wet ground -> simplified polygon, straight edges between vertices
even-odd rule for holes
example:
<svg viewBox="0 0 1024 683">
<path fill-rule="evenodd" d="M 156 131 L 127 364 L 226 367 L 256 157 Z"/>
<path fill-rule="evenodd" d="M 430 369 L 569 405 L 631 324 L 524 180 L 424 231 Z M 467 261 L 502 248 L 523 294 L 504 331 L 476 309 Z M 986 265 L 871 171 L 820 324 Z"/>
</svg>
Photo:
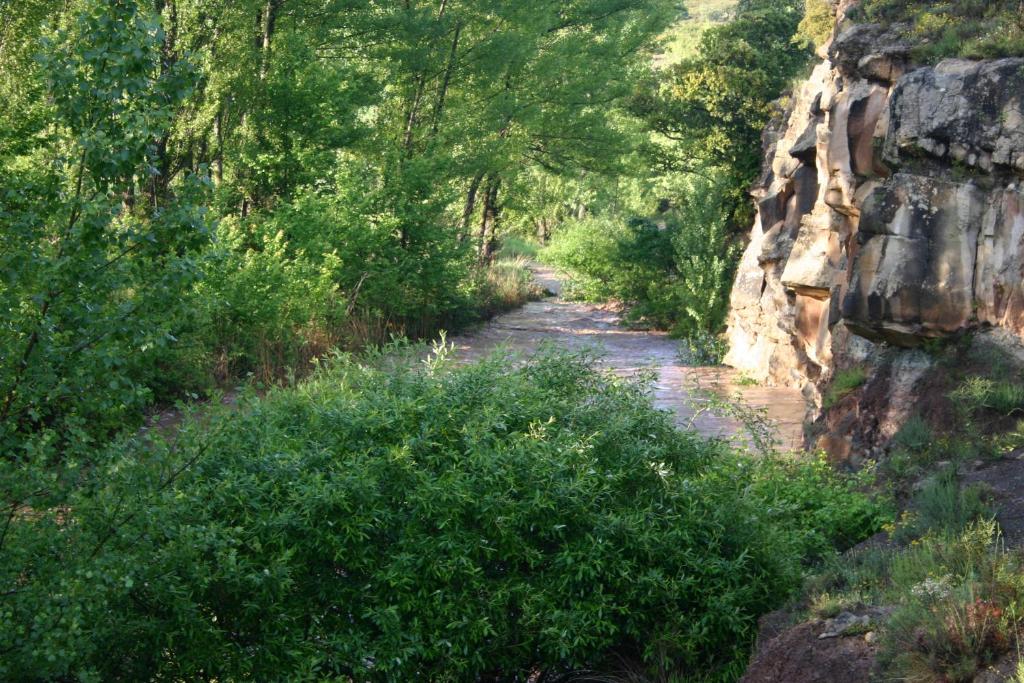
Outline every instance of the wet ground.
<svg viewBox="0 0 1024 683">
<path fill-rule="evenodd" d="M 679 342 L 662 333 L 630 329 L 619 325 L 619 314 L 612 308 L 591 304 L 566 301 L 556 296 L 528 304 L 521 309 L 502 316 L 474 331 L 452 339 L 458 359 L 469 360 L 488 355 L 501 346 L 511 353 L 529 354 L 546 341 L 567 350 L 594 346 L 602 355 L 602 363 L 616 373 L 630 375 L 648 369 L 655 373 L 654 401 L 658 407 L 673 412 L 680 426 L 693 428 L 709 436 L 739 436 L 748 440 L 740 421 L 719 411 L 711 411 L 705 392 L 710 391 L 721 397 L 738 398 L 745 406 L 763 412 L 776 430 L 779 443 L 786 448 L 799 448 L 802 441 L 802 427 L 806 406 L 800 392 L 794 389 L 741 385 L 736 372 L 727 368 L 699 368 L 687 366 L 680 358 Z M 540 285 L 557 294 L 562 289 L 557 274 L 543 267 L 536 267 L 535 276 Z"/>
</svg>

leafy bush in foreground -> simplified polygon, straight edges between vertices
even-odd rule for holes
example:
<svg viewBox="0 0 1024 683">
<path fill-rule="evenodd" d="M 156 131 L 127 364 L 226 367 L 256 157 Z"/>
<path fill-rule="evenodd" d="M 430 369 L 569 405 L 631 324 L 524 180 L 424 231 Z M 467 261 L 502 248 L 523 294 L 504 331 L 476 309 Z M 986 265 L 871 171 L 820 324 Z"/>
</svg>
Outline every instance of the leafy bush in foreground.
<svg viewBox="0 0 1024 683">
<path fill-rule="evenodd" d="M 6 557 L 24 560 L 28 549 L 46 557 L 29 572 L 1 564 L 0 679 L 71 677 L 86 680 L 524 680 L 533 673 L 618 669 L 623 660 L 654 674 L 675 671 L 729 676 L 741 666 L 758 617 L 799 585 L 803 558 L 823 555 L 835 541 L 846 544 L 876 530 L 879 512 L 825 464 L 739 458 L 724 444 L 675 430 L 669 416 L 650 407 L 646 386 L 597 373 L 586 357 L 545 353 L 517 366 L 496 359 L 461 368 L 391 354 L 368 366 L 344 358 L 308 382 L 183 429 L 172 448 L 128 444 L 96 472 L 96 490 L 61 510 L 18 515 L 4 541 Z"/>
</svg>

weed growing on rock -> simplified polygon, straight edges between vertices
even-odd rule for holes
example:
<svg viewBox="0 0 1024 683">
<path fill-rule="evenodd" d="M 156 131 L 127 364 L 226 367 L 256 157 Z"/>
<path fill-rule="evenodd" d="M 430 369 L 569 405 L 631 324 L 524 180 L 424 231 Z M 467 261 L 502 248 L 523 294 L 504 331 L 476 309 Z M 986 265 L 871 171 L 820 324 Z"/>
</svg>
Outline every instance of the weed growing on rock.
<svg viewBox="0 0 1024 683">
<path fill-rule="evenodd" d="M 906 591 L 885 628 L 881 660 L 890 672 L 906 680 L 937 681 L 971 681 L 978 672 L 1014 646 L 1021 620 L 1016 610 L 1024 594 L 1024 576 L 1019 555 L 1008 552 L 1001 547 L 994 522 L 979 522 L 954 537 L 929 537 L 920 546 L 908 550 L 893 562 L 894 578 Z"/>
<path fill-rule="evenodd" d="M 1014 383 L 979 377 L 970 377 L 958 388 L 951 394 L 951 398 L 958 403 L 969 414 L 977 413 L 985 410 L 992 411 L 1000 415 L 1008 416 L 1017 413 L 1024 412 L 1024 384 Z"/>
<path fill-rule="evenodd" d="M 909 513 L 893 534 L 895 541 L 903 543 L 913 541 L 933 531 L 959 532 L 978 519 L 991 516 L 992 511 L 985 499 L 985 489 L 978 485 L 961 487 L 954 467 L 948 466 L 925 482 L 911 502 Z"/>
<path fill-rule="evenodd" d="M 823 402 L 823 408 L 827 410 L 833 407 L 843 398 L 864 384 L 867 380 L 867 374 L 864 368 L 860 367 L 855 367 L 837 372 L 826 392 Z"/>
<path fill-rule="evenodd" d="M 956 2 L 932 2 L 896 0 L 866 0 L 850 15 L 853 20 L 896 25 L 914 47 L 913 54 L 918 61 L 933 63 L 948 57 L 960 57 L 986 59 L 1024 55 L 1024 15 L 1021 11 L 1019 0 L 960 0 Z"/>
</svg>

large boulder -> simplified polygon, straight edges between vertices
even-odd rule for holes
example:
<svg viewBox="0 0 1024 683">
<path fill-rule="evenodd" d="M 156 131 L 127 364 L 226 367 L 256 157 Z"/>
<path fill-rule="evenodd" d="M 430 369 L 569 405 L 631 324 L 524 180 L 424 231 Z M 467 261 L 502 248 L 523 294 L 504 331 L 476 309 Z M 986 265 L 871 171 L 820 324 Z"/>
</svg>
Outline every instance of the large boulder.
<svg viewBox="0 0 1024 683">
<path fill-rule="evenodd" d="M 954 170 L 960 166 L 975 167 L 988 172 L 999 166 L 1024 172 L 1024 59 L 1005 59 L 985 62 L 945 60 L 934 68 L 918 69 L 900 80 L 893 93 L 890 104 L 889 128 L 885 145 L 885 158 L 892 163 L 911 162 L 923 154 L 941 159 Z"/>
<path fill-rule="evenodd" d="M 972 322 L 974 273 L 979 231 L 986 204 L 986 195 L 971 183 L 960 184 L 927 177 L 899 174 L 889 182 L 876 188 L 863 203 L 857 237 L 859 247 L 851 270 L 849 287 L 842 303 L 842 315 L 850 329 L 866 337 L 911 346 L 924 339 L 952 333 L 965 328 Z"/>
</svg>

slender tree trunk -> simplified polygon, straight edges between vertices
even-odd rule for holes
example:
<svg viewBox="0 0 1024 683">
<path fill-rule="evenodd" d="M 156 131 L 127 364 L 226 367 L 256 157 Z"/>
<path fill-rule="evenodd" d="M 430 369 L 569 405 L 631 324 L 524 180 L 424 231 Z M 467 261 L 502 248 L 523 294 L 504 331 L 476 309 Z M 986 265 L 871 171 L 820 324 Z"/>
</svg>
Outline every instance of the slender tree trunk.
<svg viewBox="0 0 1024 683">
<path fill-rule="evenodd" d="M 154 8 L 161 17 L 166 13 L 164 36 L 161 52 L 160 73 L 165 75 L 175 68 L 178 61 L 177 45 L 178 29 L 178 16 L 176 0 L 159 0 Z M 170 181 L 171 160 L 169 154 L 169 132 L 165 132 L 163 136 L 156 142 L 156 157 L 154 163 L 157 173 L 148 179 L 150 205 L 156 210 L 161 197 L 166 194 Z"/>
<path fill-rule="evenodd" d="M 416 76 L 416 87 L 408 105 L 405 117 L 405 126 L 403 135 L 402 148 L 407 159 L 412 157 L 415 129 L 419 119 L 419 111 L 425 88 L 426 80 L 424 75 L 421 73 Z"/>
<path fill-rule="evenodd" d="M 223 183 L 224 171 L 224 105 L 222 101 L 218 107 L 217 113 L 214 126 L 215 130 L 214 132 L 216 141 L 216 155 L 214 161 L 214 180 L 216 185 L 219 186 Z"/>
<path fill-rule="evenodd" d="M 479 241 L 479 261 L 483 263 L 491 259 L 494 249 L 497 226 L 500 216 L 500 207 L 498 200 L 501 179 L 496 173 L 490 173 L 488 177 L 484 198 L 484 202 Z"/>
<path fill-rule="evenodd" d="M 459 42 L 462 29 L 461 22 L 456 25 L 448 60 L 441 86 L 439 87 L 438 96 L 432 117 L 432 125 L 431 132 L 432 136 L 437 134 L 444 111 L 446 98 L 450 85 L 457 59 Z"/>
<path fill-rule="evenodd" d="M 284 0 L 267 0 L 265 7 L 261 14 L 261 35 L 259 48 L 261 56 L 259 77 L 261 81 L 265 80 L 268 74 L 270 66 L 270 59 L 272 40 L 276 25 L 278 14 Z"/>
<path fill-rule="evenodd" d="M 460 243 L 465 241 L 470 223 L 475 210 L 477 194 L 484 176 L 483 172 L 478 172 L 471 181 L 467 191 L 466 200 L 462 216 L 458 226 L 458 239 Z"/>
</svg>

